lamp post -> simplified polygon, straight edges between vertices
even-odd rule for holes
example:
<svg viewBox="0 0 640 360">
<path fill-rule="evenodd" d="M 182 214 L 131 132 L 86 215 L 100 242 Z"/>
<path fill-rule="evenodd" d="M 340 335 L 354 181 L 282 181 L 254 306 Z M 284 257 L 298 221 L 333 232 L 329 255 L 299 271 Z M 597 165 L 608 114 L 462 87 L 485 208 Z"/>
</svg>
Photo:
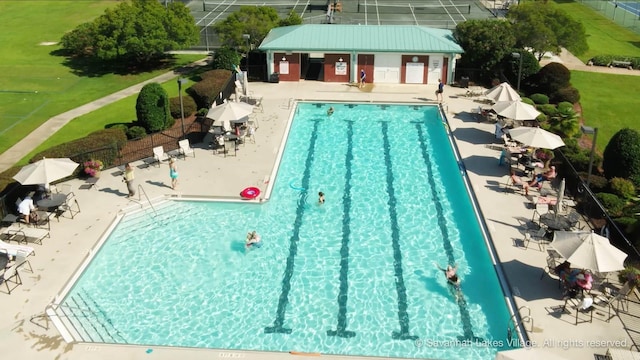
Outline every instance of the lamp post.
<svg viewBox="0 0 640 360">
<path fill-rule="evenodd" d="M 511 52 L 511 56 L 516 59 L 519 59 L 518 75 L 517 84 L 517 90 L 519 93 L 520 89 L 521 77 L 522 69 L 523 57 L 521 53 L 517 52 L 513 52 L 512 54 Z"/>
<path fill-rule="evenodd" d="M 243 34 L 242 37 L 246 40 L 247 44 L 246 60 L 247 70 L 247 81 L 248 83 L 249 71 L 249 61 L 250 43 L 250 34 Z"/>
<path fill-rule="evenodd" d="M 595 128 L 587 126 L 581 125 L 581 129 L 582 133 L 587 134 L 591 134 L 593 135 L 592 144 L 589 163 L 587 178 L 586 186 L 589 188 L 590 182 L 590 177 L 592 172 L 593 160 L 595 151 L 597 136 L 598 128 Z"/>
<path fill-rule="evenodd" d="M 182 136 L 183 140 L 185 138 L 184 117 L 183 99 L 182 92 L 181 87 L 182 89 L 182 84 L 186 83 L 188 80 L 184 78 L 178 78 L 177 83 L 178 81 L 179 95 L 180 106 L 181 118 L 181 122 Z"/>
</svg>

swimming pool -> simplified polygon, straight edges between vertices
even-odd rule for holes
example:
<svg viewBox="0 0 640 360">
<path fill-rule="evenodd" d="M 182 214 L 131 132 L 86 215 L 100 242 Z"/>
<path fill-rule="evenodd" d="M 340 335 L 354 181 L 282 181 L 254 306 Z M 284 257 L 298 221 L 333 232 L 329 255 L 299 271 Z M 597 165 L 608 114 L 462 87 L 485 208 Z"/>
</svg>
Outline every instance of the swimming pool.
<svg viewBox="0 0 640 360">
<path fill-rule="evenodd" d="M 399 105 L 298 103 L 270 201 L 260 204 L 217 202 L 168 201 L 156 207 L 157 214 L 138 212 L 124 216 L 58 307 L 85 341 L 134 344 L 376 356 L 453 359 L 493 359 L 496 351 L 510 348 L 506 340 L 509 313 L 442 121 L 436 107 Z M 436 265 L 458 264 L 462 283 L 461 294 L 449 287 Z M 244 238 L 249 230 L 258 230 L 265 244 L 262 248 L 244 252 Z M 319 190 L 325 193 L 325 204 L 317 204 Z M 336 108 L 332 116 L 325 114 L 329 106 Z"/>
</svg>

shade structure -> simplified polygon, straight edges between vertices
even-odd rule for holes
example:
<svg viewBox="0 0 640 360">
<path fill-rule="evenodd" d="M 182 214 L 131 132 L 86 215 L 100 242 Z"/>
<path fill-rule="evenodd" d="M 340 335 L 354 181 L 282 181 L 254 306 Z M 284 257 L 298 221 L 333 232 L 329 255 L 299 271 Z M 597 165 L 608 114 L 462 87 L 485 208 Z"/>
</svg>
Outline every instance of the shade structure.
<svg viewBox="0 0 640 360">
<path fill-rule="evenodd" d="M 524 103 L 520 101 L 500 101 L 495 104 L 492 108 L 498 115 L 515 120 L 533 120 L 537 118 L 541 113 L 536 110 L 534 106 Z"/>
<path fill-rule="evenodd" d="M 79 164 L 68 158 L 43 158 L 43 159 L 23 167 L 13 178 L 20 183 L 24 185 L 34 185 L 43 184 L 48 187 L 49 184 L 54 181 L 68 176 L 72 174 Z"/>
<path fill-rule="evenodd" d="M 536 148 L 553 149 L 564 146 L 565 145 L 562 139 L 557 135 L 543 129 L 536 127 L 517 127 L 519 128 L 510 129 L 509 134 L 512 139 L 520 142 L 528 146 Z"/>
<path fill-rule="evenodd" d="M 574 266 L 602 273 L 616 271 L 624 269 L 624 264 L 627 254 L 610 244 L 607 238 L 591 232 L 586 232 L 556 231 L 551 246 L 564 258 Z"/>
<path fill-rule="evenodd" d="M 512 88 L 510 84 L 504 82 L 485 92 L 485 96 L 490 99 L 497 103 L 498 102 L 506 101 L 507 102 L 517 101 L 521 100 L 521 98 L 517 91 Z"/>
<path fill-rule="evenodd" d="M 253 112 L 254 107 L 255 106 L 240 102 L 228 102 L 210 109 L 206 117 L 214 120 L 213 126 L 224 126 L 228 130 L 230 129 L 229 122 L 233 120 L 237 120 L 245 118 Z"/>
<path fill-rule="evenodd" d="M 503 351 L 496 353 L 495 360 L 537 360 L 541 359 L 548 360 L 566 360 L 566 358 L 555 354 L 548 351 L 542 348 L 530 347 L 532 348 L 523 348 L 511 350 Z"/>
</svg>

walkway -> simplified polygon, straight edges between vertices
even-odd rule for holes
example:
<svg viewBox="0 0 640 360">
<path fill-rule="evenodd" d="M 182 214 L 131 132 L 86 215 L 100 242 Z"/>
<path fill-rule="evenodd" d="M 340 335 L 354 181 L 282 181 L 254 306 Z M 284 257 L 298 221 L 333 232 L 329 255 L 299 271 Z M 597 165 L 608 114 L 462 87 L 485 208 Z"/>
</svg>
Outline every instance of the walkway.
<svg viewBox="0 0 640 360">
<path fill-rule="evenodd" d="M 171 71 L 127 88 L 53 117 L 48 120 L 13 146 L 0 155 L 0 173 L 13 166 L 33 150 L 41 144 L 73 119 L 130 96 L 139 93 L 143 86 L 151 82 L 163 83 L 177 77 L 182 74 L 189 72 L 189 69 L 198 66 L 205 65 L 205 61 L 201 60 L 179 70 Z"/>
</svg>

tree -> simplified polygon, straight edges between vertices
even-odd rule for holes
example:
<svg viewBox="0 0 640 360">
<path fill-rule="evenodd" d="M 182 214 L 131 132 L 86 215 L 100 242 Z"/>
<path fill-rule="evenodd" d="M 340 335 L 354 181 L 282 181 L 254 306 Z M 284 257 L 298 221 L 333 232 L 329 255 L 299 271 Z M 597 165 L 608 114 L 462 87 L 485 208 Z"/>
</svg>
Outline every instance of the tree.
<svg viewBox="0 0 640 360">
<path fill-rule="evenodd" d="M 277 11 L 274 8 L 266 6 L 241 6 L 239 10 L 230 14 L 226 19 L 215 24 L 214 29 L 223 45 L 237 49 L 243 53 L 248 52 L 247 45 L 247 40 L 243 38 L 243 34 L 249 34 L 249 46 L 254 47 L 260 44 L 267 35 L 271 29 L 279 26 L 280 22 Z"/>
<path fill-rule="evenodd" d="M 227 46 L 223 46 L 216 50 L 212 61 L 212 65 L 213 69 L 224 69 L 234 71 L 235 69 L 234 67 L 240 63 L 241 57 L 235 50 Z"/>
<path fill-rule="evenodd" d="M 188 47 L 196 43 L 199 39 L 199 34 L 195 22 L 188 9 L 182 3 L 174 2 L 165 7 L 155 0 L 132 0 L 128 2 L 123 2 L 113 8 L 106 9 L 104 14 L 96 18 L 93 22 L 82 24 L 62 37 L 61 42 L 64 49 L 75 56 L 92 56 L 104 61 L 122 60 L 143 63 L 164 57 L 166 51 Z"/>
<path fill-rule="evenodd" d="M 293 10 L 292 9 L 289 13 L 287 18 L 281 20 L 279 24 L 280 27 L 298 25 L 302 24 L 302 18 Z"/>
<path fill-rule="evenodd" d="M 463 66 L 479 68 L 488 73 L 495 72 L 498 65 L 506 56 L 510 56 L 510 52 L 516 42 L 515 36 L 510 23 L 506 21 L 488 19 L 490 20 L 468 20 L 457 25 L 453 33 L 454 38 L 464 50 L 461 61 Z"/>
<path fill-rule="evenodd" d="M 556 7 L 551 3 L 536 1 L 531 2 L 522 2 L 518 5 L 510 7 L 507 17 L 513 24 L 513 30 L 516 35 L 518 47 L 533 49 L 540 61 L 546 52 L 560 53 L 560 47 L 564 47 L 578 55 L 588 51 L 585 28 L 581 23 L 570 18 L 565 11 Z"/>
<path fill-rule="evenodd" d="M 611 179 L 616 177 L 629 179 L 634 183 L 636 187 L 640 186 L 640 132 L 629 128 L 624 128 L 616 133 L 610 140 L 605 149 L 603 155 L 603 168 L 606 177 Z"/>
<path fill-rule="evenodd" d="M 146 129 L 150 133 L 163 130 L 173 125 L 173 119 L 170 113 L 169 98 L 167 93 L 161 85 L 157 83 L 147 83 L 141 90 L 138 96 L 136 104 L 136 111 L 138 123 Z"/>
<path fill-rule="evenodd" d="M 520 80 L 522 87 L 525 87 L 527 82 L 526 79 L 531 76 L 536 74 L 540 69 L 539 63 L 534 55 L 528 51 L 521 49 L 514 48 L 502 59 L 501 64 L 504 74 L 511 84 L 518 84 L 518 77 L 520 70 L 520 60 L 512 55 L 514 53 L 519 53 L 522 57 L 522 66 L 520 75 L 521 79 Z"/>
</svg>

